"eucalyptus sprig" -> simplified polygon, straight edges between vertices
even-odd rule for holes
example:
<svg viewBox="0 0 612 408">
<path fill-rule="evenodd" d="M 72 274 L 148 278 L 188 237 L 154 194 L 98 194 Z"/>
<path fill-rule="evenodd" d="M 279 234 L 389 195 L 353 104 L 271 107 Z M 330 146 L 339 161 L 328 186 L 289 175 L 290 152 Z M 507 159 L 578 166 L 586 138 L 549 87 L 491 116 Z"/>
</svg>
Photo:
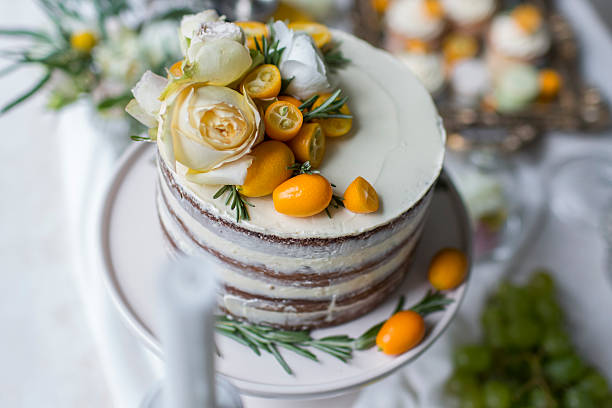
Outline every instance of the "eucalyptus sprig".
<svg viewBox="0 0 612 408">
<path fill-rule="evenodd" d="M 293 372 L 280 352 L 279 348 L 285 349 L 314 361 L 319 361 L 316 355 L 306 348 L 313 348 L 333 356 L 346 363 L 352 358 L 352 347 L 353 339 L 346 335 L 330 336 L 319 339 L 312 338 L 309 331 L 288 331 L 276 329 L 268 326 L 250 324 L 234 320 L 224 316 L 217 316 L 215 326 L 217 332 L 238 342 L 248 347 L 259 356 L 263 350 L 273 355 L 286 372 L 291 375 Z"/>
<path fill-rule="evenodd" d="M 423 298 L 409 309 L 419 314 L 424 317 L 432 313 L 445 310 L 446 307 L 455 300 L 447 298 L 442 292 L 429 290 Z M 376 338 L 385 321 L 383 321 L 373 326 L 356 339 L 354 343 L 354 348 L 357 350 L 365 350 L 373 347 L 376 343 Z M 402 296 L 399 301 L 391 316 L 392 316 L 402 310 L 404 303 L 404 297 Z"/>
<path fill-rule="evenodd" d="M 233 185 L 225 185 L 218 190 L 213 197 L 213 199 L 217 199 L 227 193 L 227 197 L 225 203 L 226 206 L 230 206 L 231 210 L 235 210 L 236 214 L 236 222 L 240 222 L 242 220 L 250 220 L 249 212 L 248 211 L 248 206 L 253 207 L 255 206 L 247 201 L 240 193 L 237 186 Z"/>
<path fill-rule="evenodd" d="M 309 111 L 309 110 L 319 98 L 319 95 L 314 95 L 298 107 L 303 113 L 303 119 L 305 122 L 314 119 L 342 118 L 351 119 L 352 115 L 348 114 L 344 114 L 340 112 L 341 107 L 347 102 L 348 97 L 340 97 L 342 90 L 338 89 L 324 102 L 319 106 Z"/>
</svg>

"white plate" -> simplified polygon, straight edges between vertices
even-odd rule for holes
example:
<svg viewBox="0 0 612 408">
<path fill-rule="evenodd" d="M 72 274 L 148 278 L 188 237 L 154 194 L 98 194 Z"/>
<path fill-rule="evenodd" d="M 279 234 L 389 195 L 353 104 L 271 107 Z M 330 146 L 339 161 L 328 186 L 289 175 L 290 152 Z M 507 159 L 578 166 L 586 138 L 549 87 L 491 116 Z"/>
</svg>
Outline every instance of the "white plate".
<svg viewBox="0 0 612 408">
<path fill-rule="evenodd" d="M 137 337 L 156 354 L 161 355 L 160 346 L 155 335 L 155 302 L 154 277 L 159 265 L 164 262 L 167 256 L 155 204 L 157 176 L 155 168 L 155 149 L 153 145 L 141 144 L 130 148 L 123 158 L 109 187 L 99 222 L 100 260 L 103 264 L 110 295 L 122 316 Z M 217 370 L 247 395 L 274 398 L 312 398 L 335 395 L 375 381 L 412 361 L 430 347 L 451 322 L 464 296 L 466 288 L 465 284 L 447 295 L 455 300 L 446 310 L 427 317 L 428 332 L 423 342 L 416 348 L 398 357 L 389 357 L 374 349 L 356 352 L 348 365 L 323 353 L 316 353 L 321 361 L 315 362 L 288 352 L 282 352 L 295 374 L 287 375 L 271 355 L 256 356 L 251 350 L 223 336 L 218 336 L 217 344 L 223 357 L 217 360 Z M 418 247 L 414 263 L 400 290 L 374 311 L 354 321 L 327 329 L 315 330 L 312 334 L 315 338 L 335 334 L 345 334 L 356 337 L 373 325 L 387 318 L 396 304 L 400 294 L 405 294 L 407 306 L 416 303 L 430 288 L 426 276 L 428 262 L 439 249 L 451 246 L 471 254 L 470 226 L 464 206 L 451 181 L 443 174 L 438 182 L 423 237 Z"/>
</svg>

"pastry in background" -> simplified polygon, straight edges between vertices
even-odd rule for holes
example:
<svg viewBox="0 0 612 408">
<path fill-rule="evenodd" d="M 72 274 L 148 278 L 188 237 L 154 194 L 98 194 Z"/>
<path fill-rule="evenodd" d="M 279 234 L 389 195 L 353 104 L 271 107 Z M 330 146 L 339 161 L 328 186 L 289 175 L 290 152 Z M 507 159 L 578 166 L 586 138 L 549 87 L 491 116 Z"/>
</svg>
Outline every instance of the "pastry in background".
<svg viewBox="0 0 612 408">
<path fill-rule="evenodd" d="M 445 12 L 454 29 L 466 34 L 477 35 L 485 31 L 487 26 L 495 12 L 497 5 L 496 0 L 441 0 Z"/>
<path fill-rule="evenodd" d="M 482 59 L 464 59 L 455 64 L 450 74 L 450 85 L 454 92 L 454 100 L 458 105 L 466 107 L 473 107 L 479 104 L 482 97 L 486 94 L 490 92 L 491 86 L 491 81 L 488 69 L 485 63 Z"/>
<path fill-rule="evenodd" d="M 442 91 L 446 82 L 446 78 L 444 60 L 441 54 L 428 52 L 406 52 L 397 54 L 398 58 L 407 65 L 412 72 L 421 82 L 430 93 L 434 97 L 438 96 Z"/>
<path fill-rule="evenodd" d="M 515 62 L 538 64 L 548 52 L 551 46 L 551 36 L 540 10 L 532 4 L 524 4 L 516 7 L 513 11 L 499 15 L 493 20 L 488 38 L 487 61 L 494 75 L 501 72 L 511 63 Z"/>
<path fill-rule="evenodd" d="M 493 93 L 493 99 L 495 108 L 498 112 L 506 114 L 519 112 L 529 107 L 532 102 L 537 98 L 540 93 L 540 86 L 539 73 L 537 69 L 531 65 L 527 64 L 513 64 L 501 73 L 495 81 Z"/>
<path fill-rule="evenodd" d="M 448 69 L 452 68 L 454 64 L 461 60 L 473 58 L 479 53 L 479 42 L 475 36 L 459 33 L 452 33 L 444 38 L 442 49 Z"/>
<path fill-rule="evenodd" d="M 539 83 L 540 85 L 539 100 L 543 102 L 549 102 L 555 99 L 559 94 L 563 86 L 563 80 L 561 75 L 557 71 L 553 69 L 548 68 L 546 69 L 542 69 L 539 74 Z"/>
<path fill-rule="evenodd" d="M 444 12 L 440 1 L 436 0 L 397 0 L 388 7 L 385 17 L 388 31 L 387 32 L 386 47 L 393 52 L 398 52 L 402 51 L 406 48 L 406 44 L 414 40 L 422 41 L 433 47 L 437 46 L 445 29 L 445 23 Z"/>
</svg>

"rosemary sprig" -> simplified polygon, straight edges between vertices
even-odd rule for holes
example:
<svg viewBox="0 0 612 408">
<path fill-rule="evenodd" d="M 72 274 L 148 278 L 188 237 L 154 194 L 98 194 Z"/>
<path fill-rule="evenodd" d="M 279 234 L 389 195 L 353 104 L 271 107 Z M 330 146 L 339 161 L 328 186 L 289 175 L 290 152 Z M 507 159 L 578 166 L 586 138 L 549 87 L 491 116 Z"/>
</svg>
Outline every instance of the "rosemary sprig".
<svg viewBox="0 0 612 408">
<path fill-rule="evenodd" d="M 332 216 L 330 210 L 330 208 L 335 209 L 337 209 L 341 207 L 344 208 L 343 197 L 341 197 L 333 193 L 331 202 L 325 210 L 325 211 L 327 215 L 331 220 Z M 334 187 L 336 186 L 332 184 L 333 188 Z"/>
<path fill-rule="evenodd" d="M 266 36 L 261 36 L 260 39 L 254 38 L 256 50 L 262 53 L 264 60 L 264 64 L 272 64 L 278 66 L 283 52 L 285 49 L 285 47 L 278 49 L 279 41 L 275 40 L 273 35 L 271 35 L 269 40 Z"/>
<path fill-rule="evenodd" d="M 293 171 L 293 176 L 296 176 L 302 174 L 317 174 L 321 173 L 317 170 L 314 170 L 310 162 L 306 161 L 307 162 L 301 163 L 297 162 L 292 165 L 288 167 L 288 169 Z"/>
<path fill-rule="evenodd" d="M 242 220 L 250 220 L 250 218 L 247 205 L 248 206 L 254 207 L 254 205 L 247 201 L 240 193 L 237 186 L 233 185 L 225 185 L 218 190 L 213 197 L 213 199 L 217 199 L 227 193 L 227 197 L 225 202 L 226 206 L 231 206 L 231 210 L 236 210 L 236 222 L 240 222 Z"/>
<path fill-rule="evenodd" d="M 224 316 L 217 316 L 215 326 L 217 332 L 238 342 L 250 348 L 257 355 L 261 355 L 261 349 L 273 355 L 277 361 L 290 376 L 293 372 L 280 352 L 279 348 L 292 352 L 314 361 L 319 361 L 316 355 L 306 348 L 313 348 L 326 353 L 346 363 L 352 358 L 352 347 L 353 339 L 346 335 L 332 336 L 319 339 L 312 338 L 309 331 L 288 331 L 280 330 L 267 326 L 251 324 L 234 320 Z"/>
<path fill-rule="evenodd" d="M 454 300 L 448 298 L 443 294 L 441 292 L 429 290 L 423 298 L 409 309 L 420 314 L 423 318 L 427 315 L 435 312 L 444 310 L 447 305 L 451 304 Z M 380 330 L 385 322 L 383 321 L 373 326 L 356 339 L 354 343 L 354 348 L 357 350 L 364 350 L 373 347 L 376 343 L 376 338 Z M 399 301 L 391 316 L 402 310 L 404 301 L 403 295 Z"/>
<path fill-rule="evenodd" d="M 333 72 L 343 68 L 352 61 L 345 57 L 340 49 L 341 42 L 332 42 L 323 52 L 324 61 L 329 69 Z"/>
<path fill-rule="evenodd" d="M 350 119 L 353 116 L 349 114 L 344 114 L 340 112 L 340 108 L 347 102 L 348 98 L 347 96 L 340 98 L 342 90 L 338 89 L 324 102 L 319 106 L 309 111 L 308 111 L 318 99 L 320 95 L 314 95 L 303 103 L 299 108 L 303 113 L 304 121 L 309 121 L 313 119 L 342 118 Z"/>
<path fill-rule="evenodd" d="M 141 142 L 153 142 L 153 140 L 149 137 L 140 136 L 136 135 L 131 135 L 130 138 L 132 141 Z"/>
</svg>

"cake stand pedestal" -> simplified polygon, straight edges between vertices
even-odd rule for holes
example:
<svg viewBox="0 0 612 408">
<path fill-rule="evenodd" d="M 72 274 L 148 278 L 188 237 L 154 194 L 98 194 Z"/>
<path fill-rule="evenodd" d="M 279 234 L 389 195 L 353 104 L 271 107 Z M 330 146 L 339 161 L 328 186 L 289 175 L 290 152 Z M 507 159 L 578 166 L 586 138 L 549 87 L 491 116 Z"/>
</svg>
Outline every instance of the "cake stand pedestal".
<svg viewBox="0 0 612 408">
<path fill-rule="evenodd" d="M 129 149 L 124 156 L 108 188 L 100 214 L 96 233 L 98 242 L 97 259 L 104 273 L 104 279 L 111 299 L 130 331 L 157 357 L 161 359 L 161 350 L 156 334 L 155 271 L 167 256 L 155 204 L 157 173 L 155 167 L 155 146 L 141 143 Z M 467 284 L 462 285 L 446 295 L 455 301 L 445 310 L 427 317 L 428 333 L 421 344 L 403 355 L 391 357 L 372 349 L 365 351 L 356 351 L 352 360 L 347 365 L 327 355 L 318 354 L 318 363 L 290 353 L 283 354 L 295 375 L 287 375 L 271 355 L 256 356 L 251 350 L 223 336 L 219 336 L 216 340 L 221 356 L 217 361 L 217 371 L 239 389 L 247 407 L 286 407 L 289 403 L 285 400 L 293 400 L 290 406 L 301 407 L 350 406 L 360 388 L 381 379 L 416 359 L 429 348 L 446 329 L 454 317 L 465 294 Z M 471 240 L 469 220 L 462 202 L 450 179 L 443 172 L 437 184 L 422 238 L 409 273 L 398 291 L 379 307 L 358 319 L 338 326 L 312 331 L 313 338 L 344 334 L 357 337 L 371 326 L 388 318 L 401 293 L 406 297 L 406 305 L 415 304 L 430 288 L 427 278 L 427 266 L 432 256 L 443 247 L 454 247 L 471 254 Z"/>
</svg>

